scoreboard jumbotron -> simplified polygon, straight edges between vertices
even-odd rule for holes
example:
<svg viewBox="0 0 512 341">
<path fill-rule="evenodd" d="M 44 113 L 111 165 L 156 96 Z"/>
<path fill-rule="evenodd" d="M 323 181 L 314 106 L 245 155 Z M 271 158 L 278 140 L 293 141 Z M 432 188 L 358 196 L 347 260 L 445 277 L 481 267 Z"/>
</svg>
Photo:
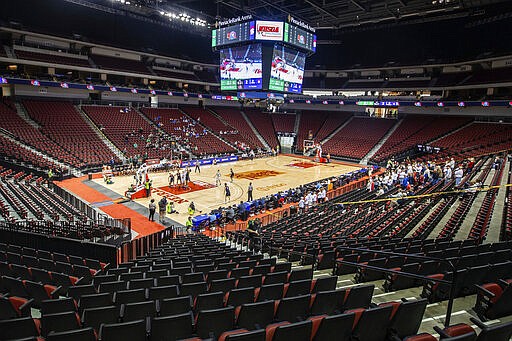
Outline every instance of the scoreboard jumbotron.
<svg viewBox="0 0 512 341">
<path fill-rule="evenodd" d="M 212 48 L 220 53 L 220 61 L 219 65 L 221 84 L 221 90 L 246 90 L 264 91 L 269 90 L 290 93 L 301 93 L 306 57 L 316 52 L 316 36 L 314 28 L 289 16 L 288 22 L 278 21 L 252 20 L 252 16 L 242 17 L 216 23 L 216 28 L 212 32 Z"/>
</svg>

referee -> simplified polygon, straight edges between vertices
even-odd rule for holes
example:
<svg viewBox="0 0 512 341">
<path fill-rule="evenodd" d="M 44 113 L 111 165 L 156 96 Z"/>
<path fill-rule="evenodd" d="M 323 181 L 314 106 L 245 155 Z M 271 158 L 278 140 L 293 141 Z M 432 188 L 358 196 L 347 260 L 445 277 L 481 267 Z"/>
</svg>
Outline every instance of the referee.
<svg viewBox="0 0 512 341">
<path fill-rule="evenodd" d="M 247 192 L 248 194 L 248 200 L 246 201 L 252 201 L 253 199 L 253 189 L 252 182 L 250 182 L 248 188 Z"/>
</svg>

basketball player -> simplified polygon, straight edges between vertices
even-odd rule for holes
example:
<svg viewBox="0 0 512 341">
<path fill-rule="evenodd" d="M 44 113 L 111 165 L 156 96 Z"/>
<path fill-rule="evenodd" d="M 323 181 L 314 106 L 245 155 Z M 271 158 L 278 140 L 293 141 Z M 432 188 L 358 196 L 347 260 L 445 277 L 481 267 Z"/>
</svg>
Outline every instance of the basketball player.
<svg viewBox="0 0 512 341">
<path fill-rule="evenodd" d="M 216 182 L 216 186 L 220 186 L 221 184 L 221 175 L 220 170 L 217 170 L 217 172 L 214 177 Z"/>
<path fill-rule="evenodd" d="M 230 197 L 231 193 L 230 194 L 230 189 L 227 183 L 225 183 L 225 202 L 226 202 L 230 201 Z"/>
<path fill-rule="evenodd" d="M 176 185 L 180 184 L 180 186 L 182 182 L 181 181 L 181 175 L 179 169 L 176 172 L 176 177 L 175 175 L 176 181 Z"/>
</svg>

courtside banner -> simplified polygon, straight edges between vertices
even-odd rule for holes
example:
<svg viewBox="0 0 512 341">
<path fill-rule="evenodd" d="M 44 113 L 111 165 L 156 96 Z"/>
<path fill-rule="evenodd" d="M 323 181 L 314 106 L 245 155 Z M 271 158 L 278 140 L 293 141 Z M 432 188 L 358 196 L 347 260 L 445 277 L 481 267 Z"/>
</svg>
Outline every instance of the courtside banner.
<svg viewBox="0 0 512 341">
<path fill-rule="evenodd" d="M 147 159 L 146 162 L 145 162 L 147 166 L 156 165 L 156 164 L 160 164 L 160 159 Z"/>
<path fill-rule="evenodd" d="M 211 165 L 215 163 L 218 163 L 233 162 L 238 160 L 238 156 L 228 156 L 224 157 L 212 158 L 202 159 L 196 160 L 184 161 L 181 163 L 181 167 L 195 167 L 196 162 L 198 162 L 200 166 L 205 165 Z"/>
<path fill-rule="evenodd" d="M 283 28 L 284 24 L 283 22 L 265 21 L 256 21 L 256 31 L 255 40 L 283 41 Z"/>
</svg>

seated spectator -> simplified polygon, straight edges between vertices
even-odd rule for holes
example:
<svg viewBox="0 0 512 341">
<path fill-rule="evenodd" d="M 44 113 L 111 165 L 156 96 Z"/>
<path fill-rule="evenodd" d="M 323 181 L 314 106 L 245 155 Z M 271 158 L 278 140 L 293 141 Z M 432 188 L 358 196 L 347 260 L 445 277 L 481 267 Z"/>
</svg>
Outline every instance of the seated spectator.
<svg viewBox="0 0 512 341">
<path fill-rule="evenodd" d="M 235 212 L 233 206 L 229 206 L 226 210 L 225 212 L 227 221 L 230 222 L 235 222 Z"/>
</svg>

